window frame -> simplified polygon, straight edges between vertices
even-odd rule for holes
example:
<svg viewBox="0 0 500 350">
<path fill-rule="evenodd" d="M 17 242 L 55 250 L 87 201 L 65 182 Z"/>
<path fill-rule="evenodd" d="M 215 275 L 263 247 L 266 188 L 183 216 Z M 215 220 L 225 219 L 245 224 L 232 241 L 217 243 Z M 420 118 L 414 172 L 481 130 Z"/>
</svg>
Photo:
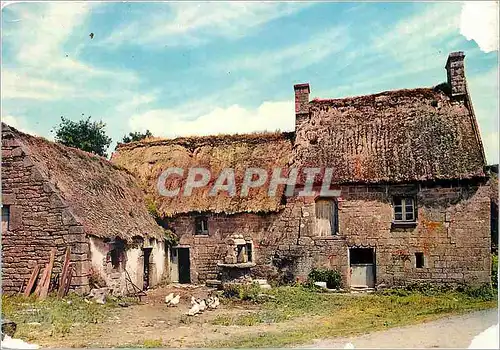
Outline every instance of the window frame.
<svg viewBox="0 0 500 350">
<path fill-rule="evenodd" d="M 404 224 L 407 223 L 411 224 L 417 222 L 416 198 L 413 196 L 398 195 L 393 197 L 392 201 L 393 211 L 393 223 L 400 223 Z M 411 200 L 411 208 L 412 208 L 411 212 L 412 218 L 407 220 L 407 214 L 411 214 L 407 210 L 409 200 Z M 399 213 L 395 212 L 397 207 L 401 207 L 401 211 Z M 401 219 L 397 219 L 397 214 L 401 215 Z M 396 204 L 396 200 L 400 200 L 400 204 Z"/>
<path fill-rule="evenodd" d="M 318 197 L 315 201 L 315 219 L 318 220 L 318 202 L 331 202 L 332 214 L 330 220 L 330 234 L 326 236 L 317 236 L 320 237 L 334 237 L 339 235 L 339 207 L 337 198 L 326 197 Z"/>
<path fill-rule="evenodd" d="M 12 206 L 3 204 L 2 207 L 2 228 L 2 232 L 5 232 L 10 231 L 11 212 L 11 207 Z M 6 225 L 6 227 L 4 227 L 4 209 L 7 213 L 6 218 L 8 219 L 5 221 Z"/>
<path fill-rule="evenodd" d="M 425 256 L 423 252 L 415 252 L 415 268 L 420 269 L 425 268 Z M 421 264 L 418 263 L 421 262 Z"/>
<path fill-rule="evenodd" d="M 196 216 L 195 219 L 194 226 L 195 224 L 195 229 L 194 234 L 197 236 L 208 236 L 209 232 L 208 217 L 204 216 Z"/>
</svg>

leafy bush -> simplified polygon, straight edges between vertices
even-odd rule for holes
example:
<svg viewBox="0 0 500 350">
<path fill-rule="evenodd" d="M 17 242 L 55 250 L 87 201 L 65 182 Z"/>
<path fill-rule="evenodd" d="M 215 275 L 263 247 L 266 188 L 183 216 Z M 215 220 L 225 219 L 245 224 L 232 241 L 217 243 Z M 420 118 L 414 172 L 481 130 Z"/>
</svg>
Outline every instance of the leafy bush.
<svg viewBox="0 0 500 350">
<path fill-rule="evenodd" d="M 229 284 L 225 284 L 223 288 L 223 296 L 227 298 L 235 298 L 241 300 L 251 301 L 256 302 L 260 300 L 258 296 L 261 292 L 260 286 L 254 283 L 250 284 L 243 284 L 231 283 Z"/>
<path fill-rule="evenodd" d="M 497 291 L 488 284 L 477 286 L 462 285 L 454 286 L 450 284 L 436 284 L 421 282 L 407 285 L 408 286 L 384 289 L 379 294 L 383 295 L 403 297 L 410 296 L 414 293 L 430 297 L 437 297 L 445 295 L 449 295 L 459 293 L 466 297 L 467 297 L 483 301 L 490 301 L 496 299 L 496 295 Z"/>
<path fill-rule="evenodd" d="M 340 288 L 341 282 L 341 276 L 339 272 L 335 270 L 323 269 L 313 269 L 308 276 L 308 281 L 310 284 L 314 284 L 314 282 L 326 282 L 327 288 L 336 289 Z"/>
<path fill-rule="evenodd" d="M 112 139 L 106 135 L 105 130 L 106 124 L 101 121 L 91 121 L 91 117 L 81 120 L 77 122 L 61 117 L 61 123 L 52 131 L 55 131 L 55 141 L 69 147 L 73 147 L 102 156 L 107 157 L 106 151 L 111 143 Z"/>
<path fill-rule="evenodd" d="M 484 284 L 480 286 L 469 286 L 461 287 L 459 291 L 463 293 L 469 297 L 472 298 L 485 301 L 496 300 L 497 298 L 497 290 L 493 288 L 488 284 Z"/>
<path fill-rule="evenodd" d="M 416 283 L 412 283 L 407 285 L 404 289 L 410 292 L 414 292 L 429 296 L 437 295 L 453 291 L 454 287 L 450 284 L 440 284 L 424 282 L 418 282 Z"/>
<path fill-rule="evenodd" d="M 491 276 L 492 280 L 492 284 L 493 288 L 497 289 L 498 287 L 498 255 L 492 255 L 492 274 Z"/>
</svg>

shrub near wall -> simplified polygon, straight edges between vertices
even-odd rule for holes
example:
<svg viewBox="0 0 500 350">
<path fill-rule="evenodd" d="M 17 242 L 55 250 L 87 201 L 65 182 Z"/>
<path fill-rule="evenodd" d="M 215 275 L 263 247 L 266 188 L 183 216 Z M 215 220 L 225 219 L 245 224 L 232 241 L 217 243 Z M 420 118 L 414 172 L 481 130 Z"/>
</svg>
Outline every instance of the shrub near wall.
<svg viewBox="0 0 500 350">
<path fill-rule="evenodd" d="M 341 276 L 339 272 L 335 270 L 323 269 L 313 269 L 308 276 L 308 280 L 310 283 L 319 282 L 326 282 L 327 288 L 332 289 L 336 289 L 340 288 L 341 284 Z"/>
</svg>

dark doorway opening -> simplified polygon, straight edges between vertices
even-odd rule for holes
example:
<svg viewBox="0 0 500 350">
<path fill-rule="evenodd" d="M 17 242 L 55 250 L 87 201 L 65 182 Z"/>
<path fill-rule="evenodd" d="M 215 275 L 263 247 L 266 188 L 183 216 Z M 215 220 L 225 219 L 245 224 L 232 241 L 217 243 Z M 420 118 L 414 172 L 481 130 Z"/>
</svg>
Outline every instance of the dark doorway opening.
<svg viewBox="0 0 500 350">
<path fill-rule="evenodd" d="M 179 277 L 179 283 L 189 283 L 191 282 L 190 275 L 190 255 L 189 248 L 177 248 L 178 257 Z"/>
<path fill-rule="evenodd" d="M 147 290 L 149 288 L 150 282 L 150 260 L 152 249 L 153 248 L 145 248 L 143 249 L 144 257 L 144 265 L 143 290 Z"/>
<path fill-rule="evenodd" d="M 373 288 L 375 285 L 376 276 L 375 275 L 376 270 L 375 265 L 375 250 L 372 248 L 350 248 L 349 251 L 350 273 L 350 279 L 351 287 L 364 287 Z"/>
<path fill-rule="evenodd" d="M 498 253 L 498 204 L 493 201 L 491 201 L 491 205 L 490 207 L 491 213 L 490 217 L 491 231 L 491 239 L 492 251 L 494 253 Z"/>
<path fill-rule="evenodd" d="M 373 264 L 374 262 L 374 250 L 371 248 L 351 248 L 350 251 L 350 261 L 351 265 L 354 264 Z"/>
</svg>

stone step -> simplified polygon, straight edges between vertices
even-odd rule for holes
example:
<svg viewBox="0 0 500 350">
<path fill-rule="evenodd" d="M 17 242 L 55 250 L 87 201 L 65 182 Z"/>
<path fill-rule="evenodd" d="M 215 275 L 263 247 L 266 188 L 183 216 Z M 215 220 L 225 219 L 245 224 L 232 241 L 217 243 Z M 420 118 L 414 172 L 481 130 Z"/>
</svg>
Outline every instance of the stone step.
<svg viewBox="0 0 500 350">
<path fill-rule="evenodd" d="M 213 279 L 209 280 L 206 280 L 205 285 L 208 287 L 217 288 L 222 286 L 222 281 Z"/>
<path fill-rule="evenodd" d="M 350 288 L 351 293 L 371 293 L 375 291 L 375 288 L 369 287 L 368 286 L 352 285 Z"/>
</svg>

